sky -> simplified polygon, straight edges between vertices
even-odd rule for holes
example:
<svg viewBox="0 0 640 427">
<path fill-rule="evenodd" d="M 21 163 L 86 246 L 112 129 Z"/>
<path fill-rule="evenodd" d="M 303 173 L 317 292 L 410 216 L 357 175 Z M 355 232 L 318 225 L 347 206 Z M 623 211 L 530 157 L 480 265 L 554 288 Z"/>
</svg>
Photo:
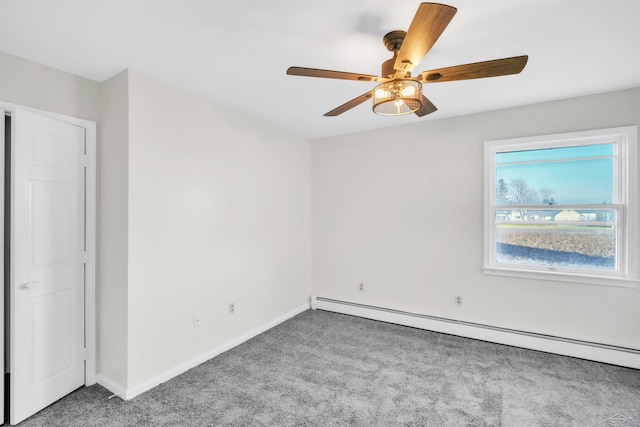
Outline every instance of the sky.
<svg viewBox="0 0 640 427">
<path fill-rule="evenodd" d="M 614 202 L 614 144 L 600 144 L 596 145 L 558 148 L 500 153 L 496 153 L 496 183 L 502 178 L 508 184 L 515 178 L 524 179 L 530 187 L 538 192 L 538 199 L 542 200 L 540 189 L 546 187 L 551 189 L 553 198 L 557 204 L 598 204 Z"/>
</svg>

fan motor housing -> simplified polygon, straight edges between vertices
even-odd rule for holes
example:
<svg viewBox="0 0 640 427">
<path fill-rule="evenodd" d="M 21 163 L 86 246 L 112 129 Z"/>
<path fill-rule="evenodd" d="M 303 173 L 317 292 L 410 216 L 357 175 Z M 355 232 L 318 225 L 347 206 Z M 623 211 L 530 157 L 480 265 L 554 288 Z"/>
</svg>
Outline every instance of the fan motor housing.
<svg viewBox="0 0 640 427">
<path fill-rule="evenodd" d="M 402 45 L 406 35 L 406 32 L 401 30 L 396 30 L 388 33 L 383 37 L 383 41 L 385 45 L 388 50 L 394 53 L 393 58 L 392 58 L 382 63 L 381 76 L 386 77 L 390 77 L 395 74 L 396 71 L 394 67 L 396 59 L 397 53 Z"/>
<path fill-rule="evenodd" d="M 394 57 L 382 63 L 382 65 L 381 76 L 386 77 L 390 77 L 394 75 L 395 71 L 394 67 L 396 59 L 395 55 Z"/>
</svg>

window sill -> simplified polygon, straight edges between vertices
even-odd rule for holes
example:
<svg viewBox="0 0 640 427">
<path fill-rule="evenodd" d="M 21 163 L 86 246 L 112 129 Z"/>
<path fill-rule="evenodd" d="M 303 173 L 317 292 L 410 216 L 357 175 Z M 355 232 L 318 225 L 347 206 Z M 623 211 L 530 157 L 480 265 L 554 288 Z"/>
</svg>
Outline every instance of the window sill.
<svg viewBox="0 0 640 427">
<path fill-rule="evenodd" d="M 620 277 L 590 275 L 550 271 L 528 270 L 507 268 L 505 267 L 482 267 L 484 275 L 492 275 L 542 280 L 570 282 L 595 285 L 601 285 L 622 287 L 631 288 L 637 288 L 640 280 Z"/>
</svg>

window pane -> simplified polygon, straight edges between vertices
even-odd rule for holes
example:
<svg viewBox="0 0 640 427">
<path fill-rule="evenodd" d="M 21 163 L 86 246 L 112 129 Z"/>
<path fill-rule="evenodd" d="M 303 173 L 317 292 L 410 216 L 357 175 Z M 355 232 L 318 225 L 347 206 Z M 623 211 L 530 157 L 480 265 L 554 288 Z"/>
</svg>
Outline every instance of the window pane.
<svg viewBox="0 0 640 427">
<path fill-rule="evenodd" d="M 601 145 L 496 153 L 496 204 L 538 204 L 545 205 L 564 204 L 607 204 L 614 203 L 614 167 L 613 144 Z"/>
<path fill-rule="evenodd" d="M 512 264 L 585 269 L 616 270 L 616 228 L 611 226 L 590 226 L 570 224 L 557 224 L 541 225 L 525 224 L 497 224 L 495 231 L 495 250 L 496 262 Z"/>
</svg>

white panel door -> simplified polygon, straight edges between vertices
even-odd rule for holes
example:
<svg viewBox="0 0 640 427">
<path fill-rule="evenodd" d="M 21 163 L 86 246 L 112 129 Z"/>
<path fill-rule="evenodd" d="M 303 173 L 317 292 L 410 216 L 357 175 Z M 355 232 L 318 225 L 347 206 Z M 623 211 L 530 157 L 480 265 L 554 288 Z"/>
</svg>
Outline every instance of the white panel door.
<svg viewBox="0 0 640 427">
<path fill-rule="evenodd" d="M 10 278 L 11 323 L 10 346 L 10 420 L 13 425 L 35 413 L 84 384 L 84 255 L 85 251 L 84 174 L 85 144 L 83 128 L 16 109 L 12 121 L 11 227 Z"/>
</svg>

